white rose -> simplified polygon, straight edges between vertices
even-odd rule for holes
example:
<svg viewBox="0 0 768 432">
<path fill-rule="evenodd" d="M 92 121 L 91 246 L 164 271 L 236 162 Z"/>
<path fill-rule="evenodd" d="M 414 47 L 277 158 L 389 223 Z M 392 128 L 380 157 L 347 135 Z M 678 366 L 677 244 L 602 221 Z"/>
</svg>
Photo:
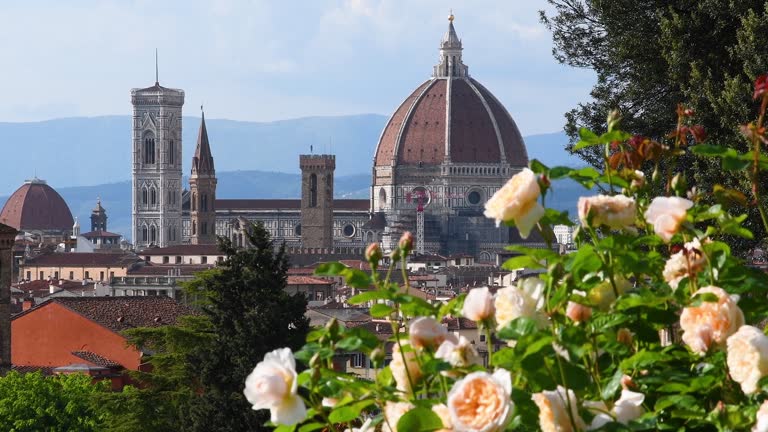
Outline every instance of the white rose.
<svg viewBox="0 0 768 432">
<path fill-rule="evenodd" d="M 447 405 L 450 411 L 452 424 L 455 430 L 459 431 L 480 432 L 493 432 L 502 431 L 511 417 L 514 407 L 511 398 L 512 383 L 510 372 L 504 369 L 500 369 L 491 374 L 484 372 L 474 372 L 467 375 L 454 384 L 447 397 Z"/>
<path fill-rule="evenodd" d="M 577 400 L 573 391 L 569 389 L 566 393 L 565 387 L 559 386 L 553 391 L 545 391 L 531 395 L 533 400 L 539 408 L 539 421 L 542 431 L 547 432 L 577 432 L 586 428 L 586 424 L 580 416 L 578 410 Z M 576 427 L 571 423 L 571 416 L 572 416 Z M 570 404 L 570 417 L 568 408 Z"/>
<path fill-rule="evenodd" d="M 244 394 L 254 410 L 269 409 L 271 414 L 271 421 L 276 424 L 292 425 L 304 420 L 307 411 L 304 402 L 297 394 L 297 376 L 295 368 L 295 360 L 291 348 L 281 348 L 266 354 L 263 360 L 254 369 L 246 379 L 245 384 Z"/>
<path fill-rule="evenodd" d="M 389 401 L 385 403 L 384 412 L 384 420 L 382 423 L 382 432 L 397 432 L 397 423 L 404 414 L 414 408 L 412 404 L 405 402 L 393 402 Z"/>
<path fill-rule="evenodd" d="M 756 424 L 752 431 L 755 432 L 768 432 L 768 399 L 762 403 L 756 415 Z"/>
<path fill-rule="evenodd" d="M 454 430 L 452 422 L 451 415 L 449 408 L 444 404 L 437 404 L 432 407 L 432 411 L 436 413 L 443 424 L 443 428 L 436 431 L 437 432 L 451 432 Z"/>
<path fill-rule="evenodd" d="M 661 237 L 663 241 L 668 243 L 671 239 L 678 231 L 681 224 L 685 219 L 688 209 L 693 206 L 693 202 L 687 199 L 676 197 L 658 197 L 653 199 L 645 214 L 646 221 L 654 227 L 655 233 Z"/>
<path fill-rule="evenodd" d="M 412 391 L 411 382 L 415 385 L 422 376 L 422 372 L 416 358 L 416 354 L 412 349 L 408 350 L 404 349 L 404 353 L 401 353 L 399 345 L 395 344 L 392 353 L 392 360 L 389 365 L 390 369 L 395 380 L 397 389 L 407 393 Z M 401 340 L 401 345 L 406 347 L 409 345 Z M 405 362 L 403 359 L 405 356 Z"/>
<path fill-rule="evenodd" d="M 737 297 L 728 295 L 723 289 L 712 286 L 708 286 L 698 290 L 694 295 L 709 293 L 714 294 L 719 298 L 716 302 L 702 302 L 700 306 L 684 308 L 680 318 L 680 324 L 683 331 L 682 340 L 695 352 L 704 356 L 712 343 L 724 346 L 728 337 L 736 332 L 744 323 L 744 316 L 737 304 Z"/>
<path fill-rule="evenodd" d="M 702 246 L 698 239 L 695 239 L 691 242 L 685 243 L 683 249 L 669 258 L 666 263 L 663 272 L 663 276 L 673 290 L 676 290 L 681 280 L 687 278 L 695 277 L 697 273 L 705 267 L 706 263 L 706 259 L 702 251 Z"/>
<path fill-rule="evenodd" d="M 599 429 L 607 424 L 615 421 L 606 405 L 603 401 L 584 401 L 583 406 L 594 415 L 593 420 L 587 428 L 588 431 Z"/>
<path fill-rule="evenodd" d="M 580 197 L 577 205 L 579 217 L 582 225 L 596 227 L 605 225 L 613 229 L 621 229 L 626 228 L 634 224 L 636 216 L 636 207 L 634 199 L 623 195 L 608 196 L 606 195 L 598 195 L 590 197 Z"/>
<path fill-rule="evenodd" d="M 632 176 L 631 187 L 631 188 L 635 189 L 639 189 L 645 186 L 645 176 L 644 172 L 639 170 L 635 170 Z"/>
<path fill-rule="evenodd" d="M 731 377 L 740 384 L 744 393 L 748 395 L 757 392 L 757 384 L 760 379 L 768 374 L 768 338 L 757 328 L 744 325 L 738 331 L 727 339 L 727 363 Z"/>
<path fill-rule="evenodd" d="M 492 318 L 494 314 L 494 299 L 487 287 L 483 287 L 479 288 L 474 288 L 469 291 L 465 299 L 462 310 L 462 315 L 471 320 L 478 322 Z"/>
<path fill-rule="evenodd" d="M 508 287 L 498 290 L 496 294 L 495 302 L 497 326 L 497 330 L 500 330 L 506 326 L 515 319 L 522 317 L 530 318 L 536 321 L 541 329 L 547 325 L 547 317 L 542 311 L 544 304 L 544 294 L 545 284 L 541 279 L 534 277 L 529 277 L 521 280 L 517 287 Z"/>
<path fill-rule="evenodd" d="M 446 328 L 434 318 L 428 317 L 419 317 L 411 322 L 409 329 L 409 338 L 411 346 L 420 349 L 427 347 L 434 348 L 438 346 L 445 340 L 448 333 Z"/>
<path fill-rule="evenodd" d="M 367 419 L 361 426 L 360 428 L 349 428 L 345 429 L 345 432 L 375 432 L 375 427 L 372 423 L 372 419 Z"/>
<path fill-rule="evenodd" d="M 455 367 L 466 367 L 472 365 L 481 365 L 482 361 L 476 349 L 466 337 L 462 336 L 457 337 L 453 335 L 449 335 L 444 342 L 440 345 L 435 354 L 435 357 L 443 360 Z"/>
<path fill-rule="evenodd" d="M 541 191 L 535 174 L 527 167 L 514 176 L 486 202 L 484 216 L 496 220 L 497 226 L 503 221 L 514 220 L 522 238 L 527 238 L 531 230 L 545 213 L 545 209 L 538 202 Z"/>
<path fill-rule="evenodd" d="M 642 404 L 645 398 L 644 394 L 623 389 L 620 398 L 615 403 L 612 411 L 617 421 L 625 425 L 643 415 L 644 411 Z"/>
</svg>

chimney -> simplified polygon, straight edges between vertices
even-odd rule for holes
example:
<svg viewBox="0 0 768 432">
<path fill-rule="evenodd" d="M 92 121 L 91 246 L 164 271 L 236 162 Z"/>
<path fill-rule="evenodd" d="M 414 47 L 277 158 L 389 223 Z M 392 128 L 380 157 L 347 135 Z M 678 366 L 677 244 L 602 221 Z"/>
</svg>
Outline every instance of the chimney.
<svg viewBox="0 0 768 432">
<path fill-rule="evenodd" d="M 35 303 L 34 298 L 30 297 L 26 297 L 23 301 L 22 307 L 22 311 L 25 311 L 30 309 L 35 306 Z"/>
</svg>

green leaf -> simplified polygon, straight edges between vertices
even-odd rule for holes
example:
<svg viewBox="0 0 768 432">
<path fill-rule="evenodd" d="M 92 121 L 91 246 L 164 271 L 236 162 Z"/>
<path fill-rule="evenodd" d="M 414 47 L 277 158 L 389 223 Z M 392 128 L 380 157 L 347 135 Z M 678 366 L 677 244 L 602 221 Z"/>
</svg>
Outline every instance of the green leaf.
<svg viewBox="0 0 768 432">
<path fill-rule="evenodd" d="M 501 329 L 497 334 L 499 338 L 507 340 L 511 339 L 516 340 L 535 332 L 537 328 L 536 322 L 532 319 L 525 317 L 520 317 L 513 320 L 506 326 Z"/>
<path fill-rule="evenodd" d="M 590 130 L 583 127 L 579 129 L 579 134 L 580 140 L 572 149 L 577 150 L 587 147 L 601 144 L 600 139 L 597 135 Z"/>
<path fill-rule="evenodd" d="M 532 171 L 537 174 L 542 174 L 546 173 L 549 169 L 549 168 L 538 160 L 534 159 L 529 162 L 529 166 Z"/>
<path fill-rule="evenodd" d="M 394 297 L 390 293 L 380 290 L 376 290 L 370 291 L 363 292 L 352 297 L 348 301 L 349 304 L 356 305 L 360 304 L 365 303 L 372 300 L 390 300 Z"/>
<path fill-rule="evenodd" d="M 369 288 L 373 283 L 370 275 L 360 270 L 348 268 L 339 273 L 345 278 L 347 285 L 352 287 L 359 288 Z"/>
<path fill-rule="evenodd" d="M 716 145 L 708 144 L 701 144 L 690 147 L 691 152 L 694 154 L 704 156 L 718 156 L 723 155 L 727 153 L 729 149 L 725 147 Z"/>
<path fill-rule="evenodd" d="M 614 131 L 607 132 L 603 134 L 599 137 L 599 141 L 605 144 L 615 142 L 622 142 L 626 141 L 631 138 L 632 135 L 626 132 L 618 130 L 612 130 Z"/>
<path fill-rule="evenodd" d="M 557 166 L 550 169 L 549 174 L 549 179 L 554 180 L 566 177 L 573 171 L 570 167 L 561 166 Z"/>
<path fill-rule="evenodd" d="M 424 432 L 435 431 L 443 428 L 442 422 L 436 413 L 430 409 L 422 407 L 416 407 L 403 415 L 397 423 L 397 431 L 420 432 Z"/>
<path fill-rule="evenodd" d="M 520 255 L 522 256 L 513 257 L 507 260 L 502 264 L 502 268 L 509 270 L 514 270 L 524 268 L 530 269 L 537 268 L 546 268 L 543 264 L 533 257 L 526 255 Z"/>
<path fill-rule="evenodd" d="M 396 309 L 386 304 L 380 303 L 375 303 L 370 309 L 369 313 L 372 317 L 376 318 L 380 318 L 388 316 Z"/>
<path fill-rule="evenodd" d="M 375 402 L 372 400 L 366 400 L 347 405 L 335 407 L 329 416 L 329 420 L 333 423 L 342 423 L 351 421 L 359 417 L 362 410 L 368 406 L 372 405 Z"/>
<path fill-rule="evenodd" d="M 347 266 L 341 263 L 337 262 L 329 262 L 320 264 L 315 268 L 314 274 L 320 276 L 337 276 L 341 275 L 344 270 L 348 268 Z"/>
<path fill-rule="evenodd" d="M 274 432 L 291 432 L 295 431 L 296 427 L 296 425 L 284 425 L 280 424 L 275 427 Z"/>
<path fill-rule="evenodd" d="M 621 369 L 617 369 L 612 377 L 603 387 L 601 394 L 602 400 L 613 400 L 616 393 L 620 387 L 622 378 L 625 375 Z"/>
<path fill-rule="evenodd" d="M 588 189 L 592 189 L 596 183 L 596 179 L 600 177 L 600 173 L 595 169 L 591 167 L 587 167 L 577 170 L 573 170 L 569 173 L 569 177 L 583 186 Z"/>
<path fill-rule="evenodd" d="M 298 432 L 313 432 L 313 431 L 321 429 L 325 427 L 325 425 L 321 423 L 313 422 L 314 423 L 309 423 L 301 426 Z"/>
</svg>

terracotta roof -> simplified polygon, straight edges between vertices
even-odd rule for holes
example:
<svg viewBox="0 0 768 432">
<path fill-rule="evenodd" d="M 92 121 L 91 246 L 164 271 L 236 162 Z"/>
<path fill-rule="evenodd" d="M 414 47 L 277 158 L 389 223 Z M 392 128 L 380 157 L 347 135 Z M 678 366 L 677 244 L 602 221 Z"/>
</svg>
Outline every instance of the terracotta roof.
<svg viewBox="0 0 768 432">
<path fill-rule="evenodd" d="M 73 351 L 71 354 L 75 356 L 91 363 L 98 366 L 109 368 L 122 368 L 122 365 L 116 362 L 106 358 L 98 354 L 88 351 Z"/>
<path fill-rule="evenodd" d="M 287 274 L 290 275 L 301 275 L 310 276 L 314 274 L 314 268 L 312 267 L 300 267 L 296 268 L 290 268 L 287 270 Z"/>
<path fill-rule="evenodd" d="M 301 199 L 216 199 L 215 204 L 217 210 L 271 210 L 276 209 L 299 210 L 301 207 Z M 368 211 L 370 206 L 370 201 L 366 199 L 334 199 L 334 209 L 343 210 L 355 210 Z"/>
<path fill-rule="evenodd" d="M 41 255 L 31 259 L 25 260 L 24 266 L 81 266 L 102 267 L 106 266 L 113 267 L 130 267 L 141 260 L 136 255 L 130 254 L 94 253 L 53 253 L 49 254 Z"/>
<path fill-rule="evenodd" d="M 41 180 L 34 179 L 28 181 L 24 184 L 11 195 L 0 212 L 0 222 L 18 230 L 68 231 L 72 229 L 74 220 L 68 206 L 61 196 L 51 187 Z"/>
<path fill-rule="evenodd" d="M 199 244 L 195 245 L 191 244 L 187 244 L 183 245 L 178 245 L 159 248 L 147 248 L 138 253 L 143 256 L 150 255 L 148 256 L 171 255 L 224 255 L 224 253 L 220 251 L 218 245 L 212 244 Z"/>
<path fill-rule="evenodd" d="M 370 263 L 366 261 L 362 260 L 339 260 L 340 263 L 350 268 L 360 270 L 366 271 L 370 271 L 371 269 Z"/>
<path fill-rule="evenodd" d="M 39 371 L 45 376 L 49 376 L 53 375 L 53 371 L 54 367 L 52 366 L 46 366 L 24 365 L 12 365 L 12 370 L 16 371 L 21 374 L 37 372 Z"/>
<path fill-rule="evenodd" d="M 27 282 L 13 284 L 12 288 L 22 291 L 26 294 L 31 293 L 35 297 L 41 297 L 50 294 L 50 287 L 53 286 L 60 290 L 67 290 L 86 289 L 93 290 L 94 287 L 92 283 L 84 285 L 81 281 L 59 280 L 36 280 Z"/>
<path fill-rule="evenodd" d="M 113 238 L 118 237 L 122 237 L 122 235 L 120 234 L 113 233 L 106 231 L 93 231 L 85 233 L 84 233 L 80 235 L 86 238 L 113 237 Z"/>
<path fill-rule="evenodd" d="M 363 328 L 367 330 L 373 334 L 380 337 L 389 335 L 393 335 L 392 327 L 389 322 L 381 321 L 366 321 L 364 322 L 347 322 L 346 327 L 350 328 L 355 327 L 359 327 Z"/>
<path fill-rule="evenodd" d="M 453 77 L 450 81 L 445 78 L 433 78 L 420 85 L 396 110 L 385 127 L 376 150 L 375 166 L 387 166 L 401 164 L 418 164 L 437 165 L 444 162 L 446 154 L 450 153 L 451 163 L 499 163 L 502 159 L 502 152 L 512 166 L 526 166 L 528 161 L 527 152 L 521 135 L 514 121 L 500 102 L 483 86 L 473 78 Z M 446 127 L 446 116 L 451 123 Z"/>
<path fill-rule="evenodd" d="M 166 264 L 160 265 L 147 263 L 149 264 L 140 265 L 128 270 L 127 273 L 130 276 L 165 276 L 170 274 L 174 274 L 182 276 L 191 276 L 198 272 L 214 268 L 214 265 L 209 265 L 203 264 L 199 265 L 193 264 Z"/>
<path fill-rule="evenodd" d="M 15 316 L 11 319 L 18 319 L 49 305 L 55 303 L 67 308 L 104 327 L 117 332 L 137 327 L 156 327 L 175 323 L 179 317 L 196 313 L 192 309 L 168 297 L 154 296 L 150 297 L 61 297 L 53 298 Z"/>
<path fill-rule="evenodd" d="M 331 281 L 314 277 L 307 276 L 287 275 L 287 285 L 333 285 L 335 282 Z"/>
<path fill-rule="evenodd" d="M 465 329 L 478 329 L 477 323 L 471 320 L 464 318 L 460 317 L 456 318 L 452 317 L 445 317 L 441 322 L 447 326 L 449 331 L 455 331 Z"/>
</svg>

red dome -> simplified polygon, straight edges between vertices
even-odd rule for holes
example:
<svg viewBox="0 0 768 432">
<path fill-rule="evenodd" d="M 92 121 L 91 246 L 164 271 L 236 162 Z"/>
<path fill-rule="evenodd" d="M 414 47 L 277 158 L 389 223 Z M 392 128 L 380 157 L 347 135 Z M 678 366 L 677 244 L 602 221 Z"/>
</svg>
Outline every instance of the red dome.
<svg viewBox="0 0 768 432">
<path fill-rule="evenodd" d="M 528 158 L 522 137 L 514 121 L 500 102 L 480 83 L 470 77 L 431 78 L 417 88 L 400 106 L 391 117 L 382 134 L 376 151 L 375 166 L 387 166 L 417 164 L 437 165 L 449 161 L 453 163 L 498 163 L 505 162 L 513 166 L 527 166 Z"/>
<path fill-rule="evenodd" d="M 66 231 L 71 230 L 74 222 L 71 212 L 63 198 L 42 180 L 34 179 L 27 182 L 12 194 L 0 212 L 0 222 L 19 230 Z"/>
</svg>

